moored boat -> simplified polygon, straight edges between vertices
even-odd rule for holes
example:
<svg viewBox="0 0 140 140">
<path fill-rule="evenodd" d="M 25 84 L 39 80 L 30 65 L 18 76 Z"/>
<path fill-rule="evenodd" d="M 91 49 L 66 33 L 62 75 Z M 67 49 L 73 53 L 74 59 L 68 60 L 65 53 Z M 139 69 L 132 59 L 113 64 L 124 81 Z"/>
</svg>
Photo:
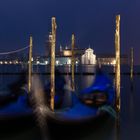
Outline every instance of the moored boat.
<svg viewBox="0 0 140 140">
<path fill-rule="evenodd" d="M 79 94 L 63 89 L 65 92 L 70 94 L 71 102 L 70 106 L 60 108 L 53 111 L 51 111 L 49 107 L 45 104 L 45 102 L 42 104 L 37 104 L 37 106 L 40 110 L 43 115 L 45 116 L 48 121 L 53 123 L 56 124 L 61 124 L 66 125 L 66 124 L 70 125 L 73 124 L 73 125 L 85 123 L 94 120 L 96 120 L 101 117 L 108 113 L 107 107 L 113 107 L 115 97 L 113 88 L 111 83 L 105 75 L 101 74 L 96 76 L 96 79 L 94 83 L 89 87 L 80 92 Z M 8 120 L 12 121 L 16 121 L 18 119 L 29 118 L 33 117 L 34 114 L 36 110 L 35 109 L 30 103 L 29 105 L 29 94 L 25 91 L 21 94 L 20 94 L 17 100 L 6 105 L 2 107 L 0 107 L 0 123 Z M 41 97 L 39 92 L 37 97 L 39 101 L 40 102 L 45 101 L 44 98 L 45 97 L 42 93 L 43 100 L 39 99 Z M 59 95 L 60 97 L 60 94 L 56 95 L 58 96 Z M 37 86 L 34 87 L 38 88 Z M 62 99 L 65 100 L 65 98 Z M 30 93 L 33 94 L 35 93 Z"/>
<path fill-rule="evenodd" d="M 98 71 L 94 83 L 89 87 L 83 90 L 78 94 L 74 93 L 71 94 L 72 103 L 71 106 L 65 109 L 59 110 L 52 112 L 48 118 L 50 118 L 55 122 L 63 123 L 68 124 L 76 124 L 90 122 L 88 121 L 94 120 L 108 113 L 114 116 L 115 116 L 115 112 L 113 108 L 114 107 L 115 99 L 115 94 L 111 81 L 106 77 L 108 76 L 104 75 L 101 71 Z"/>
</svg>

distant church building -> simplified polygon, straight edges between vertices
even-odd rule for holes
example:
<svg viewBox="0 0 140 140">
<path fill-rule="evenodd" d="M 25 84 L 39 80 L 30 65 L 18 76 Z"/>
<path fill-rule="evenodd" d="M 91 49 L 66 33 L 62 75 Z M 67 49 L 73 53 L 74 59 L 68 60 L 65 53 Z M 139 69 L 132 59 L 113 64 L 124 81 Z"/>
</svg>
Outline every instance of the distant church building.
<svg viewBox="0 0 140 140">
<path fill-rule="evenodd" d="M 84 52 L 86 53 L 81 56 L 81 63 L 84 64 L 88 64 L 95 65 L 96 63 L 96 55 L 94 54 L 94 50 L 90 48 L 89 48 Z"/>
</svg>

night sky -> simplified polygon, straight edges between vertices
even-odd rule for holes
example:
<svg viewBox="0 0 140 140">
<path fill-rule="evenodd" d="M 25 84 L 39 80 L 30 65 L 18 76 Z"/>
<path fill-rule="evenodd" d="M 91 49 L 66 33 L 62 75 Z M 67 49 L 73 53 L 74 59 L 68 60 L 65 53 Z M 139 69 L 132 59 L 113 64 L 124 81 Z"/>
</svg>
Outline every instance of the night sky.
<svg viewBox="0 0 140 140">
<path fill-rule="evenodd" d="M 135 64 L 140 64 L 140 15 L 140 0 L 0 0 L 0 52 L 18 49 L 27 46 L 29 41 L 29 36 L 32 35 L 34 39 L 34 54 L 45 54 L 45 41 L 47 36 L 51 30 L 51 17 L 54 16 L 56 17 L 57 25 L 57 49 L 60 43 L 63 46 L 71 44 L 71 34 L 75 32 L 76 39 L 76 43 L 79 48 L 88 48 L 89 45 L 94 49 L 96 54 L 103 53 L 114 53 L 115 49 L 114 48 L 115 19 L 116 14 L 121 14 L 121 54 L 129 54 L 131 47 L 134 47 L 135 59 Z"/>
</svg>

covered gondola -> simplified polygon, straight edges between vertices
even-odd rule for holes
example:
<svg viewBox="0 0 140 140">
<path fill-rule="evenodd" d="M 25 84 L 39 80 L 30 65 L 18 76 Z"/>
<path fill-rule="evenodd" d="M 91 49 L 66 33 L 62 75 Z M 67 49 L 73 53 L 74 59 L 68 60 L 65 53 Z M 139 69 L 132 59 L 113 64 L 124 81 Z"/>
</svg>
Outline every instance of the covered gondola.
<svg viewBox="0 0 140 140">
<path fill-rule="evenodd" d="M 71 92 L 71 106 L 64 108 L 60 110 L 56 110 L 53 112 L 49 114 L 48 119 L 49 119 L 56 123 L 67 124 L 79 124 L 88 122 L 92 120 L 95 120 L 105 115 L 110 114 L 115 117 L 114 105 L 115 101 L 115 94 L 112 83 L 111 82 L 106 75 L 105 75 L 100 71 L 98 71 L 94 83 L 89 87 L 83 90 L 79 93 L 77 94 L 73 92 L 72 94 Z"/>
<path fill-rule="evenodd" d="M 57 89 L 60 89 L 60 91 L 64 91 L 66 95 L 69 92 L 70 96 L 70 100 L 71 102 L 69 106 L 66 106 L 61 103 L 61 107 L 57 108 L 53 111 L 44 103 L 42 107 L 41 105 L 40 108 L 43 111 L 40 113 L 45 114 L 47 120 L 54 123 L 63 124 L 79 124 L 91 121 L 91 120 L 95 120 L 103 116 L 113 110 L 115 96 L 112 84 L 108 78 L 103 74 L 101 73 L 97 73 L 96 79 L 94 83 L 89 87 L 83 90 L 78 94 L 72 91 L 67 91 L 69 90 L 67 89 L 63 89 L 63 90 L 57 87 Z M 17 100 L 11 102 L 1 107 L 0 108 L 0 121 L 14 120 L 22 118 L 33 117 L 34 112 L 34 108 L 32 104 L 30 102 L 29 95 L 24 89 L 22 92 L 17 99 Z M 60 102 L 60 100 L 55 100 L 55 104 L 59 104 L 56 102 Z M 58 96 L 62 96 L 64 95 L 58 94 L 55 95 Z M 56 86 L 62 86 L 60 83 Z M 64 96 L 62 99 L 65 100 Z M 47 96 L 43 96 L 41 97 L 45 97 Z M 35 93 L 30 93 L 33 94 Z M 38 106 L 39 108 L 39 103 Z"/>
</svg>

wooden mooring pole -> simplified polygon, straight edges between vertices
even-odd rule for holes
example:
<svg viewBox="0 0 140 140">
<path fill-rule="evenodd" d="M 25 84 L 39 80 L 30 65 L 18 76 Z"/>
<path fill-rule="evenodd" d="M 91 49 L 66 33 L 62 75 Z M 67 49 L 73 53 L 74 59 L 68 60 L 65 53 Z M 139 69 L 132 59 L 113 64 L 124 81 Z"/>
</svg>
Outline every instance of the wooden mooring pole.
<svg viewBox="0 0 140 140">
<path fill-rule="evenodd" d="M 120 15 L 117 15 L 116 18 L 116 25 L 115 40 L 115 46 L 116 58 L 115 73 L 115 79 L 116 95 L 116 110 L 117 114 L 116 119 L 117 117 L 116 121 L 116 125 L 115 123 L 116 127 L 116 140 L 120 140 L 120 116 L 121 102 L 120 87 L 120 81 L 121 83 L 120 78 Z"/>
<path fill-rule="evenodd" d="M 51 43 L 51 95 L 50 106 L 53 111 L 54 109 L 54 105 L 55 91 L 55 53 L 56 39 L 56 27 L 57 29 L 56 24 L 56 18 L 54 17 L 52 17 L 52 28 Z"/>
<path fill-rule="evenodd" d="M 74 72 L 75 66 L 74 68 L 75 64 L 74 52 L 75 44 L 75 37 L 73 33 L 72 35 L 72 89 L 74 92 L 75 88 L 75 84 L 74 80 L 75 82 L 74 77 Z"/>
<path fill-rule="evenodd" d="M 116 26 L 115 39 L 115 43 L 116 57 L 116 66 L 115 73 L 116 85 L 115 83 L 116 87 L 116 110 L 119 114 L 120 111 L 121 103 L 120 88 L 120 81 L 121 83 L 120 78 L 120 15 L 117 15 L 116 18 Z"/>
<path fill-rule="evenodd" d="M 29 56 L 28 69 L 28 92 L 30 93 L 31 92 L 32 78 L 32 55 L 33 41 L 32 36 L 30 36 L 30 40 L 29 49 Z"/>
<path fill-rule="evenodd" d="M 133 48 L 131 48 L 131 51 L 130 54 L 131 52 L 130 57 L 130 78 L 132 82 L 133 80 L 133 74 L 134 62 L 134 53 Z"/>
</svg>

